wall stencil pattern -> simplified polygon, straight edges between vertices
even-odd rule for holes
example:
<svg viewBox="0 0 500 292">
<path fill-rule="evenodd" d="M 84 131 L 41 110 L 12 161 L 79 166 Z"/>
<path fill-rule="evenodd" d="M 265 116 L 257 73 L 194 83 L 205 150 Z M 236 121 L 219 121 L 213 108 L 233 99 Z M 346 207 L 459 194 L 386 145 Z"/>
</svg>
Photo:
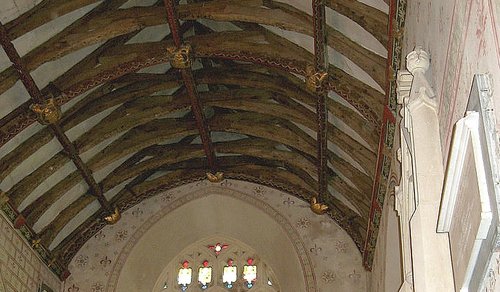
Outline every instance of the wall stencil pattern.
<svg viewBox="0 0 500 292">
<path fill-rule="evenodd" d="M 114 291 L 117 280 L 120 274 L 120 269 L 134 245 L 149 228 L 152 224 L 160 219 L 173 208 L 181 208 L 187 201 L 202 197 L 208 188 L 212 194 L 216 190 L 224 195 L 238 198 L 256 205 L 259 209 L 277 213 L 275 218 L 295 241 L 296 251 L 301 259 L 306 280 L 314 291 L 329 292 L 334 285 L 338 291 L 366 291 L 367 274 L 362 267 L 361 254 L 349 236 L 330 217 L 314 215 L 311 211 L 308 203 L 297 199 L 283 192 L 251 183 L 233 180 L 226 180 L 219 184 L 212 184 L 206 181 L 197 182 L 185 185 L 155 196 L 140 203 L 123 213 L 122 220 L 115 225 L 105 227 L 84 245 L 69 265 L 71 276 L 66 280 L 64 291 L 68 292 L 85 291 L 97 292 Z"/>
</svg>

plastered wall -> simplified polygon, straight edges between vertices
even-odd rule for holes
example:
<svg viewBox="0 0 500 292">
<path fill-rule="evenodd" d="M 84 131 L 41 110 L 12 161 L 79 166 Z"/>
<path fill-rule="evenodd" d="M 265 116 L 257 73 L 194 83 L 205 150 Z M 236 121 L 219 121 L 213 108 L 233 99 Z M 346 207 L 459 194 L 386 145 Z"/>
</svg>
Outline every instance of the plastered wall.
<svg viewBox="0 0 500 292">
<path fill-rule="evenodd" d="M 163 269 L 170 261 L 167 253 L 176 254 L 184 248 L 187 242 L 195 242 L 203 230 L 209 230 L 211 235 L 224 234 L 242 241 L 261 252 L 259 255 L 272 267 L 284 292 L 306 292 L 302 289 L 284 288 L 286 279 L 293 277 L 279 272 L 297 268 L 297 263 L 288 263 L 274 258 L 282 255 L 285 246 L 278 244 L 279 240 L 290 240 L 289 244 L 295 242 L 295 255 L 290 252 L 290 259 L 300 259 L 306 276 L 301 277 L 312 282 L 310 291 L 321 292 L 343 291 L 350 292 L 362 292 L 367 291 L 369 273 L 364 270 L 361 263 L 361 254 L 347 234 L 327 215 L 319 216 L 312 213 L 307 203 L 280 191 L 250 183 L 233 180 L 225 180 L 219 184 L 212 184 L 205 181 L 185 185 L 147 199 L 123 213 L 122 218 L 117 224 L 105 227 L 88 241 L 75 256 L 69 266 L 71 274 L 64 284 L 64 292 L 82 291 L 119 292 L 127 277 L 134 275 L 135 285 L 155 284 Z M 238 223 L 245 212 L 251 212 L 256 206 L 261 218 L 250 217 L 261 223 L 255 225 L 249 224 L 248 234 L 241 234 L 244 230 L 235 230 L 230 226 L 222 226 L 216 222 L 227 222 L 232 220 L 212 220 L 232 215 Z M 149 266 L 139 265 L 140 271 L 133 271 L 135 265 L 146 258 Z M 245 209 L 231 207 L 238 200 L 248 205 Z M 278 221 L 282 227 L 260 222 L 265 219 Z M 201 203 L 211 201 L 212 197 L 215 204 L 203 204 L 206 208 L 195 207 Z M 274 236 L 261 236 L 271 227 Z M 194 226 L 188 232 L 178 230 L 184 226 Z M 215 195 L 205 197 L 213 192 L 228 197 L 224 199 Z M 162 225 L 166 222 L 171 221 L 179 224 Z M 164 255 L 163 266 L 157 262 Z M 197 224 L 199 231 L 192 232 Z M 171 244 L 182 240 L 186 243 Z"/>
<path fill-rule="evenodd" d="M 0 292 L 35 292 L 43 282 L 56 292 L 61 290 L 61 283 L 57 278 L 42 262 L 36 255 L 24 240 L 4 217 L 0 214 Z"/>
<path fill-rule="evenodd" d="M 403 281 L 401 269 L 401 256 L 399 232 L 399 226 L 397 214 L 394 208 L 394 195 L 387 195 L 385 202 L 384 211 L 382 216 L 380 228 L 371 276 L 371 292 L 393 292 L 398 291 Z"/>
<path fill-rule="evenodd" d="M 497 132 L 500 128 L 500 36 L 499 31 L 500 1 L 492 0 L 420 0 L 408 2 L 405 32 L 405 55 L 419 45 L 431 55 L 431 64 L 429 78 L 435 91 L 439 107 L 439 118 L 443 156 L 446 161 L 454 125 L 458 120 L 464 116 L 474 75 L 478 73 L 487 73 L 491 74 L 497 121 Z"/>
</svg>

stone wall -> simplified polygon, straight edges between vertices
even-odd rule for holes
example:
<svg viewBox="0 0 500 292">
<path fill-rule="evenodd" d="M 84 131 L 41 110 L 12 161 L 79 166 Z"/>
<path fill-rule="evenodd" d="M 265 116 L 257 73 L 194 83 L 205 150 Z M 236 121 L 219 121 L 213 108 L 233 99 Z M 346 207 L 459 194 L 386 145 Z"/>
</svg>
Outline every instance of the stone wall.
<svg viewBox="0 0 500 292">
<path fill-rule="evenodd" d="M 58 279 L 43 263 L 32 250 L 31 248 L 6 219 L 0 215 L 0 291 L 11 292 L 34 292 L 43 282 L 56 292 L 61 290 L 61 283 Z"/>
</svg>

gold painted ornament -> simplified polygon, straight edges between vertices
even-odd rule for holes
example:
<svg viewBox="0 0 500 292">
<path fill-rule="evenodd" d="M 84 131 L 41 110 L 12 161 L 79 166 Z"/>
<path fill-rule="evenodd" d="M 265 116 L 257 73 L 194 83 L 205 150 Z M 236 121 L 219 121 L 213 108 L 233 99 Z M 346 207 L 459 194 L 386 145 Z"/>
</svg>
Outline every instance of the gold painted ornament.
<svg viewBox="0 0 500 292">
<path fill-rule="evenodd" d="M 224 176 L 223 172 L 217 172 L 214 174 L 210 173 L 212 172 L 207 172 L 206 175 L 208 180 L 213 183 L 217 183 L 221 182 L 224 178 Z"/>
<path fill-rule="evenodd" d="M 54 124 L 60 120 L 62 115 L 61 109 L 56 103 L 55 98 L 50 98 L 40 103 L 35 103 L 30 105 L 30 109 L 35 113 L 39 122 L 44 125 Z"/>
<path fill-rule="evenodd" d="M 167 48 L 167 52 L 171 54 L 170 61 L 171 66 L 174 68 L 179 69 L 183 69 L 190 68 L 192 63 L 191 58 L 191 46 L 188 44 L 184 44 L 179 48 L 171 47 Z"/>
<path fill-rule="evenodd" d="M 329 209 L 327 205 L 319 203 L 317 199 L 317 197 L 312 197 L 310 201 L 310 207 L 311 209 L 315 214 L 322 215 Z"/>
<path fill-rule="evenodd" d="M 115 207 L 114 212 L 109 215 L 103 218 L 108 222 L 108 224 L 112 225 L 116 223 L 120 220 L 121 216 L 121 214 L 118 208 L 119 207 Z"/>
<path fill-rule="evenodd" d="M 324 85 L 325 81 L 329 80 L 328 79 L 328 73 L 326 72 L 316 72 L 315 68 L 312 66 L 307 66 L 306 71 L 306 81 L 305 79 L 307 91 L 308 90 L 312 93 L 317 93 L 321 91 Z"/>
<path fill-rule="evenodd" d="M 41 244 L 41 239 L 39 238 L 35 239 L 33 239 L 31 243 L 31 247 L 34 248 L 38 248 Z"/>
</svg>

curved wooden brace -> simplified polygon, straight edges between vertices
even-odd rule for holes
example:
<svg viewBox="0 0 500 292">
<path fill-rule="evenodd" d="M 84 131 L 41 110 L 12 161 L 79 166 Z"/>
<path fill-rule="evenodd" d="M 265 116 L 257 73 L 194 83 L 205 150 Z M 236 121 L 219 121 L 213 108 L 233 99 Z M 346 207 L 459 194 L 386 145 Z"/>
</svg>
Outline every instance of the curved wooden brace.
<svg viewBox="0 0 500 292">
<path fill-rule="evenodd" d="M 31 51 L 22 58 L 27 70 L 31 71 L 43 64 L 61 57 L 84 47 L 108 40 L 118 36 L 138 31 L 146 27 L 162 24 L 166 22 L 164 11 L 155 7 L 136 7 L 132 8 L 99 12 L 94 18 L 85 17 L 56 35 L 46 42 Z M 285 6 L 274 9 L 244 5 L 248 2 L 226 2 L 215 1 L 201 4 L 179 5 L 178 10 L 179 16 L 185 20 L 195 20 L 199 18 L 205 18 L 223 21 L 244 21 L 269 25 L 313 36 L 311 24 L 313 19 L 305 13 L 290 7 L 287 12 Z M 367 72 L 380 86 L 384 87 L 385 83 L 384 73 L 385 63 L 384 59 L 354 42 L 329 26 L 329 39 L 328 44 L 351 60 Z M 0 93 L 4 92 L 16 82 L 17 78 L 14 68 L 10 68 L 0 73 Z"/>
<path fill-rule="evenodd" d="M 237 114 L 215 115 L 209 124 L 212 131 L 220 131 L 240 133 L 276 141 L 295 148 L 312 156 L 316 155 L 314 140 L 297 128 L 289 129 L 292 125 L 284 120 L 254 113 L 239 113 Z M 184 136 L 193 134 L 195 127 L 187 122 L 171 119 L 154 120 L 142 125 L 137 126 L 125 134 L 89 160 L 87 164 L 91 170 L 95 171 L 124 156 L 135 152 L 147 146 L 180 136 L 176 130 L 184 132 Z M 79 178 L 75 172 L 61 181 L 27 207 L 22 213 L 29 222 L 35 223 L 50 205 L 57 200 L 69 189 L 79 182 Z M 26 197 L 29 193 L 16 194 Z M 125 122 L 115 119 L 119 125 Z M 270 125 L 275 125 L 279 128 L 273 129 Z"/>
<path fill-rule="evenodd" d="M 157 43 L 137 44 L 123 46 L 118 51 L 110 50 L 107 61 L 100 66 L 87 72 L 87 76 L 95 76 L 89 79 L 83 80 L 76 79 L 74 84 L 56 84 L 62 92 L 66 92 L 58 102 L 63 104 L 73 97 L 100 84 L 104 81 L 121 76 L 127 73 L 135 71 L 145 67 L 166 62 L 168 58 L 166 51 L 168 43 L 161 42 Z M 297 53 L 297 48 L 292 46 L 286 50 L 282 50 L 278 53 L 279 57 L 273 55 L 268 52 L 278 49 L 257 43 L 240 43 L 223 38 L 239 38 L 241 33 L 234 32 L 217 34 L 208 39 L 204 36 L 197 39 L 199 47 L 195 52 L 198 57 L 211 57 L 252 62 L 267 66 L 276 67 L 296 73 L 303 74 L 308 61 L 297 58 L 304 50 L 299 48 Z M 338 94 L 355 106 L 374 125 L 378 125 L 383 106 L 382 105 L 383 95 L 351 77 L 341 70 L 331 68 L 332 79 L 329 85 L 336 90 Z M 2 145 L 22 129 L 34 121 L 34 117 L 24 114 L 7 121 L 2 118 L 0 132 Z M 215 51 L 207 46 L 210 41 L 224 42 L 230 46 L 236 46 L 235 51 Z M 124 59 L 129 60 L 126 66 L 122 63 Z M 259 42 L 259 35 L 255 36 Z"/>
<path fill-rule="evenodd" d="M 120 103 L 140 96 L 144 96 L 154 92 L 178 86 L 176 76 L 172 72 L 168 74 L 133 74 L 122 80 L 122 84 L 118 85 L 118 80 L 100 88 L 90 94 L 66 111 L 61 122 L 62 127 L 67 130 L 103 110 Z M 212 84 L 230 84 L 235 85 L 242 84 L 247 87 L 262 87 L 295 99 L 310 106 L 314 106 L 314 97 L 305 90 L 302 82 L 281 76 L 272 76 L 255 72 L 259 66 L 252 71 L 233 69 L 217 68 L 198 70 L 195 75 L 201 83 Z M 4 178 L 25 159 L 31 155 L 38 149 L 50 141 L 52 137 L 48 129 L 43 129 L 28 139 L 15 149 L 0 160 L 0 179 Z M 375 150 L 377 143 L 377 133 L 373 127 L 351 110 L 339 103 L 328 99 L 328 108 L 333 115 L 341 119 L 364 138 Z M 279 99 L 280 103 L 294 107 L 298 106 L 288 98 L 281 98 L 277 94 L 274 99 Z M 48 164 L 42 174 L 48 177 L 59 168 Z M 27 185 L 36 185 L 42 181 L 32 181 Z M 33 176 L 40 177 L 41 173 Z"/>
<path fill-rule="evenodd" d="M 200 18 L 218 21 L 238 21 L 262 24 L 277 27 L 282 29 L 301 33 L 312 37 L 314 34 L 312 27 L 312 17 L 304 12 L 297 9 L 287 4 L 268 1 L 264 5 L 254 6 L 249 5 L 248 1 L 213 1 L 208 2 L 178 6 L 178 13 L 180 18 L 186 20 L 196 20 Z M 383 74 L 385 70 L 386 60 L 378 55 L 353 41 L 338 31 L 327 25 L 328 37 L 328 45 L 352 61 L 357 65 L 368 73 L 381 87 L 385 87 L 385 75 Z M 387 45 L 387 38 L 383 44 Z"/>
<path fill-rule="evenodd" d="M 98 2 L 100 0 L 43 0 L 32 8 L 13 20 L 4 25 L 5 26 L 11 40 L 13 40 L 57 18 L 91 4 Z M 95 8 L 86 16 L 89 17 L 106 9 L 116 9 L 125 3 L 128 0 L 109 0 Z"/>
<path fill-rule="evenodd" d="M 343 0 L 325 0 L 326 6 L 351 19 L 373 35 L 383 46 L 387 48 L 388 42 L 388 22 L 389 16 L 385 13 L 377 9 L 367 5 L 359 1 Z"/>
<path fill-rule="evenodd" d="M 136 99 L 126 103 L 120 107 L 93 128 L 96 129 L 83 134 L 75 142 L 80 152 L 84 152 L 107 138 L 125 130 L 141 124 L 162 115 L 188 107 L 187 100 L 178 97 L 172 102 L 172 97 L 157 96 Z M 204 104 L 211 106 L 218 106 L 249 111 L 253 111 L 264 114 L 273 115 L 280 114 L 278 116 L 304 125 L 310 128 L 314 128 L 313 113 L 297 103 L 291 108 L 272 102 L 272 98 L 276 96 L 268 91 L 243 89 L 228 91 L 202 93 L 201 98 Z M 18 183 L 9 192 L 12 200 L 17 207 L 35 187 L 54 172 L 68 162 L 62 152 L 49 160 L 43 165 Z M 341 147 L 346 147 L 346 152 L 360 159 L 357 161 L 366 166 L 365 170 L 370 171 L 369 165 L 373 163 L 373 153 L 369 154 L 367 149 L 341 131 L 336 130 L 331 125 L 329 140 Z M 131 97 L 142 96 L 143 91 L 128 90 L 119 95 L 117 90 L 110 93 L 108 97 L 100 99 L 90 98 L 88 102 L 82 99 L 83 104 L 91 105 L 90 109 L 98 108 L 102 110 L 115 104 L 126 100 Z M 82 115 L 89 117 L 98 112 L 93 110 L 90 114 L 83 110 Z M 72 120 L 65 119 L 62 125 L 68 125 Z M 160 87 L 147 92 L 151 93 L 164 88 Z M 94 102 L 101 101 L 106 105 Z"/>
<path fill-rule="evenodd" d="M 194 124 L 194 121 L 190 121 L 173 119 L 166 119 L 164 120 L 158 120 L 136 127 L 129 131 L 99 153 L 90 159 L 87 163 L 89 169 L 94 172 L 113 161 L 128 154 L 136 152 L 145 147 L 154 144 L 162 142 L 169 139 L 180 138 L 197 133 L 197 129 Z M 68 190 L 77 184 L 80 180 L 77 172 L 73 172 L 55 185 L 23 210 L 22 213 L 29 222 L 34 224 L 43 213 Z M 150 137 L 146 143 L 140 139 L 136 140 L 134 137 L 142 134 Z M 27 194 L 18 194 L 20 195 L 27 196 Z M 115 146 L 120 145 L 120 147 Z"/>
<path fill-rule="evenodd" d="M 152 154 L 147 156 L 147 160 L 137 162 L 137 157 L 134 157 L 124 162 L 102 181 L 103 190 L 107 191 L 127 180 L 137 176 L 145 172 L 150 172 L 164 165 L 169 165 L 196 158 L 203 158 L 203 152 L 198 145 L 180 146 L 164 146 L 154 147 L 154 151 L 148 151 Z M 262 159 L 279 161 L 286 169 L 291 166 L 295 169 L 302 169 L 312 183 L 313 177 L 316 171 L 313 161 L 296 152 L 280 150 L 276 149 L 279 144 L 268 140 L 255 138 L 247 138 L 243 140 L 227 142 L 221 142 L 216 144 L 218 154 L 235 154 Z M 332 175 L 331 185 L 349 201 L 360 210 L 363 216 L 369 215 L 369 198 L 368 193 L 363 194 L 349 186 L 336 175 Z"/>
<path fill-rule="evenodd" d="M 116 202 L 122 212 L 134 206 L 144 200 L 157 194 L 187 183 L 203 180 L 206 178 L 203 171 L 181 169 L 166 174 L 152 181 L 142 182 L 121 192 L 116 196 L 121 199 Z M 102 212 L 97 212 L 91 216 L 60 243 L 53 251 L 63 263 L 67 265 L 85 242 L 102 229 L 106 224 L 102 219 Z M 236 179 L 261 184 L 281 190 L 301 198 L 307 198 L 310 193 L 309 190 L 304 188 L 304 185 L 290 186 L 287 179 L 280 178 L 276 176 L 271 180 L 267 180 L 259 175 L 236 173 L 238 172 L 226 170 L 225 177 L 229 179 Z M 355 243 L 362 252 L 363 246 L 364 235 L 366 231 L 365 227 L 367 223 L 359 216 L 351 212 L 347 214 L 338 214 L 329 210 L 328 215 L 334 219 L 353 239 Z"/>
<path fill-rule="evenodd" d="M 279 161 L 264 159 L 260 160 L 253 165 L 247 165 L 247 161 L 246 157 L 236 156 L 234 157 L 221 157 L 220 162 L 221 166 L 225 173 L 235 172 L 250 175 L 270 181 L 276 180 L 283 181 L 279 178 L 285 178 L 289 185 L 293 187 L 298 186 L 307 186 L 310 190 L 314 188 L 313 180 L 295 173 L 297 171 L 300 173 L 299 169 L 288 166 L 288 170 L 275 167 L 283 165 Z M 66 224 L 79 212 L 92 202 L 93 198 L 86 196 L 82 196 L 57 216 L 54 221 L 40 232 L 40 237 L 44 246 L 49 246 L 53 240 Z M 342 203 L 332 196 L 331 207 L 332 212 L 336 212 L 338 217 L 344 217 L 348 214 L 355 217 L 360 217 Z M 125 195 L 131 190 L 135 194 L 143 192 L 140 189 L 141 185 L 137 186 L 130 186 L 117 194 L 112 201 L 121 202 L 129 196 Z M 181 163 L 193 173 L 200 173 L 195 168 L 201 164 L 199 159 L 191 159 Z M 149 187 L 153 184 L 157 183 L 157 179 L 144 182 Z M 300 198 L 307 200 L 315 191 L 309 191 L 309 196 Z M 168 168 L 175 172 L 176 168 L 175 165 Z M 174 161 L 175 157 L 170 157 L 169 161 Z M 199 152 L 200 156 L 203 156 L 203 152 Z"/>
<path fill-rule="evenodd" d="M 42 2 L 13 20 L 5 24 L 6 30 L 8 31 L 10 39 L 14 40 L 22 35 L 39 27 L 59 17 L 88 5 L 98 2 L 98 0 L 43 0 Z M 386 31 L 388 23 L 388 15 L 374 8 L 359 2 L 344 0 L 328 0 L 326 6 L 351 19 L 373 35 L 383 44 L 387 45 L 387 35 Z M 270 8 L 277 7 L 281 7 L 282 3 L 273 1 L 255 1 L 258 6 L 265 5 Z M 113 0 L 115 8 L 121 6 L 126 0 L 117 1 Z M 290 9 L 294 8 L 286 4 Z M 107 2 L 113 2 L 108 0 Z"/>
<path fill-rule="evenodd" d="M 113 83 L 103 87 L 91 93 L 65 112 L 60 123 L 61 127 L 66 131 L 98 113 L 122 102 L 164 89 L 177 87 L 178 83 L 175 74 L 163 75 L 155 80 L 145 81 L 138 81 L 114 90 L 115 87 Z M 12 151 L 0 159 L 0 180 L 4 179 L 17 166 L 52 139 L 52 133 L 46 128 L 44 128 L 22 143 Z M 50 173 L 49 169 L 54 172 L 59 168 L 52 165 L 46 171 L 46 175 Z"/>
</svg>

